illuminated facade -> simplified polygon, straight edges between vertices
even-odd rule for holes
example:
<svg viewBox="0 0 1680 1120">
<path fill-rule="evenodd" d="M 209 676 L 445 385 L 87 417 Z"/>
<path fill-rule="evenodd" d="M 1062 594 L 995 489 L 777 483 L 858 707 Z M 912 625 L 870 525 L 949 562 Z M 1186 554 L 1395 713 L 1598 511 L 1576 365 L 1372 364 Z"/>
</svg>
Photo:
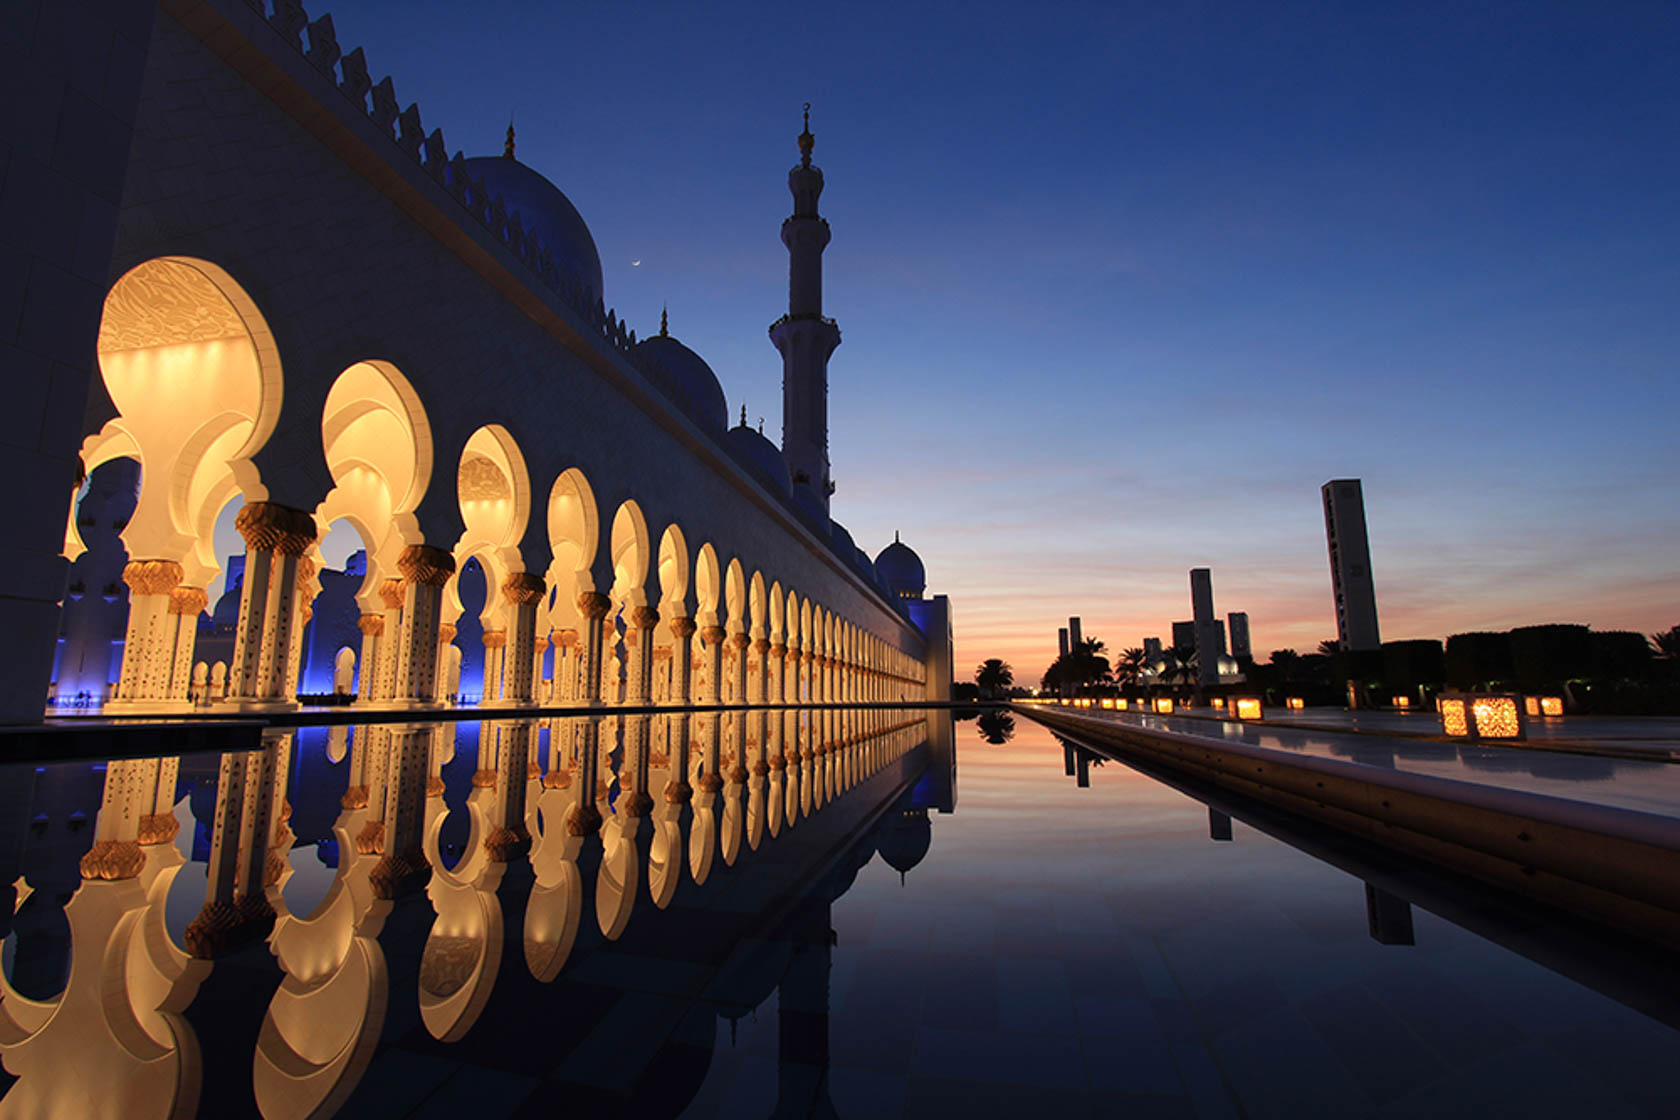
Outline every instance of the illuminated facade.
<svg viewBox="0 0 1680 1120">
<path fill-rule="evenodd" d="M 586 223 L 558 188 L 516 158 L 511 127 L 503 155 L 465 158 L 398 103 L 391 79 L 371 82 L 364 53 L 340 49 L 329 18 L 231 0 L 184 0 L 123 30 L 145 66 L 110 108 L 124 142 L 89 146 L 116 220 L 82 315 L 57 313 L 61 351 L 86 356 L 50 376 L 92 386 L 85 420 L 65 420 L 39 454 L 79 488 L 66 525 L 60 489 L 51 546 L 32 508 L 13 563 L 39 569 L 14 612 L 14 678 L 42 695 L 64 559 L 120 547 L 119 579 L 71 580 L 53 684 L 60 703 L 82 695 L 116 710 L 165 711 L 195 702 L 278 709 L 295 703 L 303 664 L 322 666 L 322 690 L 352 691 L 357 705 L 431 707 L 460 694 L 463 661 L 477 674 L 486 705 L 801 702 L 948 698 L 948 608 L 925 630 L 904 596 L 828 514 L 826 363 L 840 335 L 821 307 L 821 252 L 828 239 L 808 122 L 789 181 L 790 306 L 770 332 L 784 359 L 784 446 L 729 420 L 723 391 L 709 367 L 667 329 L 642 340 L 605 304 L 599 257 Z M 132 511 L 100 522 L 86 497 L 122 488 L 112 471 L 139 469 Z M 217 552 L 216 527 L 233 521 L 243 542 L 232 566 Z M 343 639 L 324 642 L 315 614 L 331 598 Z M 355 570 L 322 548 L 337 533 L 354 541 Z M 23 696 L 8 698 L 11 719 L 30 715 Z M 220 622 L 210 592 L 229 587 Z"/>
</svg>

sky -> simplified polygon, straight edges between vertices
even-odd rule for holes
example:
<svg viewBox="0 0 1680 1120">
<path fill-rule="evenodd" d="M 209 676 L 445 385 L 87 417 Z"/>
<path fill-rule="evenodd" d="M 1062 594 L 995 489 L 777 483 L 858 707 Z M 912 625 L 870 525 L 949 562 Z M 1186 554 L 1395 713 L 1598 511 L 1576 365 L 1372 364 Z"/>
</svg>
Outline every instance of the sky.
<svg viewBox="0 0 1680 1120">
<path fill-rule="evenodd" d="M 1416 638 L 1553 621 L 1648 632 L 1680 623 L 1680 377 L 1680 7 L 1670 3 L 1385 4 L 1295 3 L 692 5 L 337 0 L 336 33 L 466 155 L 497 154 L 511 113 L 521 159 L 556 182 L 584 216 L 602 253 L 607 303 L 645 336 L 669 304 L 671 332 L 709 361 L 736 412 L 780 434 L 780 360 L 764 332 L 786 306 L 786 253 L 779 240 L 802 103 L 808 100 L 833 240 L 825 256 L 825 310 L 844 332 L 829 369 L 833 514 L 872 555 L 901 533 L 927 564 L 929 591 L 952 596 L 959 678 L 984 657 L 1004 657 L 1022 683 L 1037 683 L 1069 614 L 1117 650 L 1189 617 L 1188 569 L 1212 568 L 1217 612 L 1247 611 L 1258 656 L 1335 637 L 1319 487 L 1332 477 L 1363 479 L 1383 638 Z"/>
</svg>

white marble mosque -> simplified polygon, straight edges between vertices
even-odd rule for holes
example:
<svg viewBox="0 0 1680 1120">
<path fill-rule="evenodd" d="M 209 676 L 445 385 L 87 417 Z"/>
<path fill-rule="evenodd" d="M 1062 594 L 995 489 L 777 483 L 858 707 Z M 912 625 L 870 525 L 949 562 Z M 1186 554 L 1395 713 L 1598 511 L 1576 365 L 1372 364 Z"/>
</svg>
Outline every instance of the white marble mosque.
<svg viewBox="0 0 1680 1120">
<path fill-rule="evenodd" d="M 353 697 L 354 706 L 428 708 L 463 698 L 499 706 L 889 702 L 950 697 L 950 614 L 944 597 L 926 598 L 921 560 L 897 542 L 872 561 L 830 514 L 826 369 L 841 332 L 822 310 L 822 253 L 830 238 L 807 109 L 782 237 L 790 257 L 789 308 L 769 329 L 784 369 L 782 446 L 731 418 L 719 378 L 662 322 L 642 340 L 606 306 L 599 255 L 587 224 L 560 189 L 518 158 L 511 126 L 501 155 L 467 158 L 421 127 L 417 105 L 400 110 L 390 77 L 373 83 L 363 51 L 341 52 L 328 15 L 311 21 L 294 2 L 259 11 L 239 0 L 214 0 L 161 9 L 146 56 L 96 339 L 87 340 L 96 361 L 63 555 L 72 561 L 49 692 L 56 707 L 95 706 L 110 714 L 286 709 L 304 695 Z M 217 556 L 216 527 L 236 511 L 244 555 Z M 356 539 L 353 560 L 330 565 L 321 545 L 334 532 Z"/>
</svg>

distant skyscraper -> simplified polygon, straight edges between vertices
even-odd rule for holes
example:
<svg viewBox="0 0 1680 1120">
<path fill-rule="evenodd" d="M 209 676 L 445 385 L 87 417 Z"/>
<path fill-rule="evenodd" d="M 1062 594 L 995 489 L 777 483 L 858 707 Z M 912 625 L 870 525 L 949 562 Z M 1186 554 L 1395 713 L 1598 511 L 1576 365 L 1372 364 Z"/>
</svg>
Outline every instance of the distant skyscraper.
<svg viewBox="0 0 1680 1120">
<path fill-rule="evenodd" d="M 1343 649 L 1355 651 L 1378 650 L 1381 646 L 1361 483 L 1359 479 L 1337 479 L 1322 485 L 1322 494 L 1339 641 Z"/>
<path fill-rule="evenodd" d="M 1072 647 L 1076 647 L 1080 645 L 1083 639 L 1082 636 L 1081 619 L 1076 616 L 1069 618 L 1069 624 L 1068 629 L 1070 642 Z"/>
<path fill-rule="evenodd" d="M 1195 621 L 1175 621 L 1172 625 L 1172 648 L 1194 648 L 1196 644 Z"/>
<path fill-rule="evenodd" d="M 1058 628 L 1059 646 L 1060 655 L 1066 657 L 1070 651 L 1069 631 L 1068 627 Z"/>
<path fill-rule="evenodd" d="M 1231 612 L 1228 616 L 1228 625 L 1231 656 L 1242 659 L 1252 657 L 1249 632 L 1249 621 L 1246 612 Z"/>
<path fill-rule="evenodd" d="M 1211 571 L 1206 568 L 1196 568 L 1189 572 L 1193 613 L 1193 631 L 1199 660 L 1198 679 L 1203 686 L 1217 684 L 1219 672 L 1218 658 L 1224 651 L 1222 627 L 1214 613 Z"/>
<path fill-rule="evenodd" d="M 1146 661 L 1152 663 L 1161 660 L 1164 655 L 1162 640 L 1158 637 L 1148 637 L 1143 639 L 1142 647 L 1144 651 Z"/>
</svg>

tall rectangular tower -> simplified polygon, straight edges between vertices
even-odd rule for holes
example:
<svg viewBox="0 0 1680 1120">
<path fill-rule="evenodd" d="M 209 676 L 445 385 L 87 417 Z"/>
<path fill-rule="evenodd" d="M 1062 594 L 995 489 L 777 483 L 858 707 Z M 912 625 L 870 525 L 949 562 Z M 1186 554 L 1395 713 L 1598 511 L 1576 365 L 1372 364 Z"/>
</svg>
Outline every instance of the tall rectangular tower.
<svg viewBox="0 0 1680 1120">
<path fill-rule="evenodd" d="M 1069 624 L 1068 628 L 1071 647 L 1078 647 L 1083 640 L 1082 631 L 1081 620 L 1078 616 L 1069 617 Z"/>
<path fill-rule="evenodd" d="M 1252 658 L 1249 631 L 1249 621 L 1246 612 L 1231 612 L 1228 616 L 1228 626 L 1231 655 L 1237 659 Z"/>
<path fill-rule="evenodd" d="M 1361 484 L 1359 479 L 1336 479 L 1323 484 L 1322 491 L 1329 558 L 1339 640 L 1343 650 L 1358 651 L 1379 650 L 1381 645 Z"/>
<path fill-rule="evenodd" d="M 1199 568 L 1189 571 L 1195 642 L 1198 654 L 1198 680 L 1203 686 L 1218 684 L 1218 658 L 1223 652 L 1223 639 L 1222 628 L 1214 613 L 1210 569 Z"/>
<path fill-rule="evenodd" d="M 1069 630 L 1067 627 L 1058 628 L 1059 650 L 1060 655 L 1064 657 L 1068 655 L 1070 651 Z"/>
</svg>

